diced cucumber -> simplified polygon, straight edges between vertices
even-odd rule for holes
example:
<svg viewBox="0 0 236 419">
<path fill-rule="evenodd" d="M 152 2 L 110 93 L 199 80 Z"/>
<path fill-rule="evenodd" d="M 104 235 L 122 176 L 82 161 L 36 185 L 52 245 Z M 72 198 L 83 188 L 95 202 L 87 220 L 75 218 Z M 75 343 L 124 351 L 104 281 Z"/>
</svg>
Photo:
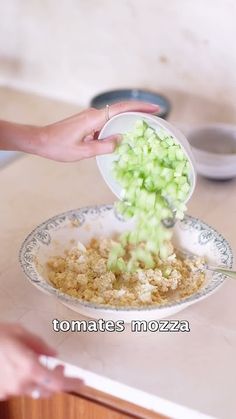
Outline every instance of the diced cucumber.
<svg viewBox="0 0 236 419">
<path fill-rule="evenodd" d="M 109 270 L 135 272 L 141 262 L 147 268 L 155 267 L 155 255 L 165 259 L 169 254 L 169 247 L 166 243 L 171 239 L 172 231 L 163 227 L 162 220 L 173 216 L 170 207 L 176 209 L 176 218 L 182 219 L 186 209 L 185 202 L 190 191 L 190 164 L 181 147 L 167 131 L 163 130 L 156 131 L 144 121 L 138 120 L 133 131 L 124 134 L 122 142 L 116 149 L 117 159 L 114 163 L 113 175 L 124 190 L 124 200 L 116 205 L 116 210 L 126 218 L 136 216 L 136 227 L 133 231 L 123 233 L 120 237 L 120 242 L 111 249 L 108 261 Z M 132 249 L 126 255 L 128 246 Z"/>
</svg>

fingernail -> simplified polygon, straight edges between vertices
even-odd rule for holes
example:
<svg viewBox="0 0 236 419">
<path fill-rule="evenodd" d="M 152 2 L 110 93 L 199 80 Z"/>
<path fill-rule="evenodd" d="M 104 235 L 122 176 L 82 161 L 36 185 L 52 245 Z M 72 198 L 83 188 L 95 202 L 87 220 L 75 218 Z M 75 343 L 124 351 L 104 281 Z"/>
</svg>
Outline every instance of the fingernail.
<svg viewBox="0 0 236 419">
<path fill-rule="evenodd" d="M 102 154 L 105 153 L 103 154 L 109 153 L 107 154 L 112 153 L 113 153 L 116 147 L 116 144 L 114 142 L 111 142 L 104 144 L 103 148 L 100 150 Z"/>
<path fill-rule="evenodd" d="M 112 135 L 106 138 L 104 138 L 104 141 L 120 141 L 122 139 L 122 135 L 120 134 L 116 134 L 118 135 Z"/>
</svg>

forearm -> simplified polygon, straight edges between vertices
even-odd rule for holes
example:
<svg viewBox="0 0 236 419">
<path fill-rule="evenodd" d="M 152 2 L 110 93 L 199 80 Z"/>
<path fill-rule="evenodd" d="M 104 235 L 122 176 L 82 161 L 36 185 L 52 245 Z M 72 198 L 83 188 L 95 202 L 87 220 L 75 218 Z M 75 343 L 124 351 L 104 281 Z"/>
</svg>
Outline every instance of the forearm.
<svg viewBox="0 0 236 419">
<path fill-rule="evenodd" d="M 40 135 L 41 129 L 35 126 L 25 125 L 3 121 L 0 120 L 0 150 L 21 151 L 29 153 L 36 154 L 39 147 L 40 141 Z"/>
<path fill-rule="evenodd" d="M 91 108 L 71 117 L 52 124 L 40 127 L 18 124 L 0 120 L 0 150 L 4 150 L 21 151 L 58 161 L 67 162 L 72 162 L 98 155 L 101 155 L 113 152 L 120 138 L 119 133 L 115 133 L 107 138 L 106 141 L 98 141 L 97 134 L 102 128 L 108 119 L 104 108 L 99 110 Z M 157 105 L 136 101 L 130 101 L 126 102 L 122 102 L 110 105 L 108 115 L 109 118 L 124 112 L 142 112 L 150 114 L 156 113 L 159 109 Z"/>
</svg>

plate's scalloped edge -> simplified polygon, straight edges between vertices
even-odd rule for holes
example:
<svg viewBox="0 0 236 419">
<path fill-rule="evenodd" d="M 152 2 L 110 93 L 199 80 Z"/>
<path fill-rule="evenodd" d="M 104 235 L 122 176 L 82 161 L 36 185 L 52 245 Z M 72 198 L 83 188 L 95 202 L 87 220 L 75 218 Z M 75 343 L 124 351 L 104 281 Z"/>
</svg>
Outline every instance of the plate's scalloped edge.
<svg viewBox="0 0 236 419">
<path fill-rule="evenodd" d="M 54 230 L 58 228 L 67 221 L 79 220 L 81 226 L 85 221 L 87 215 L 98 214 L 115 210 L 113 204 L 106 204 L 108 205 L 89 206 L 77 209 L 67 211 L 63 213 L 53 216 L 36 227 L 25 239 L 20 247 L 19 256 L 19 262 L 23 271 L 32 284 L 38 287 L 49 294 L 58 298 L 67 304 L 74 306 L 80 304 L 84 307 L 114 312 L 115 311 L 121 312 L 149 311 L 156 310 L 156 311 L 183 305 L 188 305 L 213 293 L 224 282 L 225 276 L 222 274 L 213 274 L 210 284 L 202 288 L 195 294 L 181 300 L 157 306 L 143 307 L 115 307 L 103 305 L 98 305 L 81 300 L 63 293 L 58 290 L 44 280 L 37 271 L 34 265 L 34 254 L 40 244 L 46 245 L 50 245 L 50 236 L 49 231 Z M 189 228 L 199 231 L 200 233 L 207 232 L 211 233 L 211 239 L 213 244 L 219 245 L 219 250 L 224 257 L 224 263 L 228 268 L 232 268 L 233 264 L 233 253 L 230 245 L 226 239 L 215 229 L 206 223 L 187 214 L 180 224 L 184 229 Z M 116 214 L 116 210 L 114 213 L 115 217 L 120 221 Z M 202 245 L 205 243 L 198 243 Z"/>
</svg>

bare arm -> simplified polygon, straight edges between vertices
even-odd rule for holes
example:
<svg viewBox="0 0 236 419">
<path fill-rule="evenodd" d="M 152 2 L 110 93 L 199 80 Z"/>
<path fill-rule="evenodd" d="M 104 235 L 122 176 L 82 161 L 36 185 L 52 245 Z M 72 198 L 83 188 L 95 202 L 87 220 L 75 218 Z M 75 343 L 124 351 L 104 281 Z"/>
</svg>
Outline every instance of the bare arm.
<svg viewBox="0 0 236 419">
<path fill-rule="evenodd" d="M 82 112 L 66 119 L 46 126 L 40 127 L 28 125 L 23 125 L 0 120 L 0 150 L 9 150 L 20 151 L 41 156 L 58 161 L 74 161 L 100 154 L 112 153 L 120 135 L 113 136 L 102 142 L 97 141 L 97 135 L 100 130 L 106 121 L 106 114 L 105 109 L 98 110 L 90 108 Z M 146 103 L 132 101 L 118 103 L 110 106 L 109 111 L 110 117 L 123 112 L 132 111 L 137 111 L 149 113 L 154 113 L 158 111 L 158 106 Z"/>
</svg>

